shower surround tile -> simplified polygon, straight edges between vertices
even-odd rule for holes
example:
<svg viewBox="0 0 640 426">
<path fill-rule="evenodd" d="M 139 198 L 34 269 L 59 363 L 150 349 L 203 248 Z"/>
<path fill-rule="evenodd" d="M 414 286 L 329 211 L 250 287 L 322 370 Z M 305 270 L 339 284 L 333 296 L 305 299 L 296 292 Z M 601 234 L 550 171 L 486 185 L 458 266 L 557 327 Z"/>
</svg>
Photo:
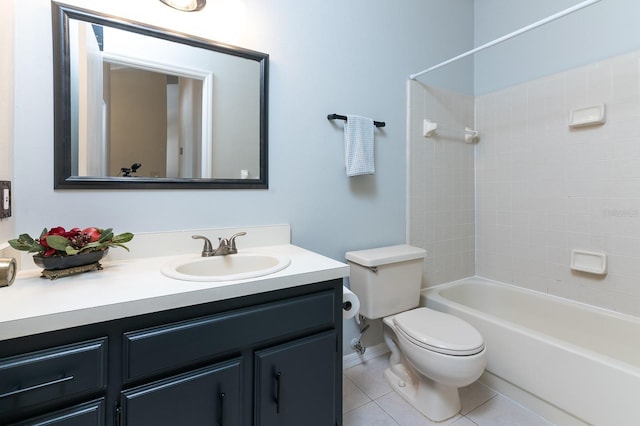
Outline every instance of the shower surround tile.
<svg viewBox="0 0 640 426">
<path fill-rule="evenodd" d="M 640 116 L 640 51 L 626 54 L 486 94 L 475 98 L 427 86 L 415 81 L 409 81 L 409 102 L 407 242 L 427 249 L 423 288 L 475 275 L 505 282 L 640 317 L 640 191 L 640 143 L 635 135 Z M 569 265 L 572 248 L 608 253 L 609 275 L 602 277 L 570 271 Z M 602 103 L 606 106 L 606 124 L 574 129 L 568 127 L 569 110 Z M 473 146 L 463 142 L 464 126 L 476 128 L 481 136 Z M 431 139 L 422 135 L 423 119 L 438 122 L 439 128 Z"/>
<path fill-rule="evenodd" d="M 409 81 L 409 104 L 410 136 L 408 142 L 408 166 L 409 170 L 408 191 L 408 243 L 427 249 L 423 279 L 423 288 L 474 275 L 475 253 L 475 215 L 474 160 L 473 145 L 464 143 L 464 127 L 473 127 L 474 98 L 426 86 L 416 81 Z M 422 125 L 425 118 L 438 123 L 438 131 L 428 139 L 422 135 Z"/>
<path fill-rule="evenodd" d="M 640 119 L 640 52 L 634 52 L 477 97 L 475 101 L 476 122 L 481 138 L 475 149 L 477 250 L 475 274 L 633 315 L 639 316 L 640 282 L 636 279 L 640 273 L 640 168 L 640 146 L 631 127 Z M 572 248 L 608 253 L 609 273 L 604 277 L 570 271 L 569 265 Z M 604 125 L 573 129 L 567 127 L 570 109 L 599 104 L 606 104 L 606 121 Z"/>
</svg>

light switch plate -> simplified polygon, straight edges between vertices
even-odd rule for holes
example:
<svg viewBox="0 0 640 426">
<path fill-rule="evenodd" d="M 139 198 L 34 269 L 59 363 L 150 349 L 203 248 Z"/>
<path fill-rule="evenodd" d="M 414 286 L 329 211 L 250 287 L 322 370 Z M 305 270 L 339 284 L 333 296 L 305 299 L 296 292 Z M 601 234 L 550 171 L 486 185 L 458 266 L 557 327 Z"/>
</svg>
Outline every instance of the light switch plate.
<svg viewBox="0 0 640 426">
<path fill-rule="evenodd" d="M 11 216 L 11 181 L 0 181 L 0 219 L 7 218 Z"/>
</svg>

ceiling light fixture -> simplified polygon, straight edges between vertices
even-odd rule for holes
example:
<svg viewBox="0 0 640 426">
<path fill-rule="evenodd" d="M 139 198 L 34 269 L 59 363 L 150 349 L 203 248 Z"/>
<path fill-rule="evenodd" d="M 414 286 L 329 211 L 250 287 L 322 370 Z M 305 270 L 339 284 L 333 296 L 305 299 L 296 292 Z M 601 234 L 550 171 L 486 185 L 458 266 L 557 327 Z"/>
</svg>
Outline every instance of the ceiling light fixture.
<svg viewBox="0 0 640 426">
<path fill-rule="evenodd" d="M 178 10 L 191 12 L 194 11 L 198 11 L 202 9 L 206 4 L 206 0 L 159 0 L 163 3 L 169 6 Z"/>
</svg>

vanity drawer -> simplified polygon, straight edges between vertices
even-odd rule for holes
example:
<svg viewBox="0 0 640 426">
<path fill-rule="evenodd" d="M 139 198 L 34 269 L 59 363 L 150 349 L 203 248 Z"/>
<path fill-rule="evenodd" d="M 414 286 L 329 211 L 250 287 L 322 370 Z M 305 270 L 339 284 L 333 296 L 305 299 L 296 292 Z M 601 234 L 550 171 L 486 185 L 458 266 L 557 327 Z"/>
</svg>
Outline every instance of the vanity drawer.
<svg viewBox="0 0 640 426">
<path fill-rule="evenodd" d="M 195 319 L 142 330 L 124 333 L 124 380 L 129 381 L 196 363 L 219 354 L 240 349 L 279 337 L 290 336 L 300 332 L 333 327 L 334 323 L 336 304 L 334 291 L 327 291 L 311 295 L 298 297 Z"/>
<path fill-rule="evenodd" d="M 72 396 L 104 388 L 106 384 L 107 337 L 75 344 L 57 347 L 6 358 L 0 359 L 0 415 L 27 407 L 59 400 Z"/>
<path fill-rule="evenodd" d="M 100 399 L 51 413 L 42 416 L 17 423 L 11 424 L 11 426 L 49 426 L 53 425 L 58 426 L 105 426 L 105 398 Z"/>
</svg>

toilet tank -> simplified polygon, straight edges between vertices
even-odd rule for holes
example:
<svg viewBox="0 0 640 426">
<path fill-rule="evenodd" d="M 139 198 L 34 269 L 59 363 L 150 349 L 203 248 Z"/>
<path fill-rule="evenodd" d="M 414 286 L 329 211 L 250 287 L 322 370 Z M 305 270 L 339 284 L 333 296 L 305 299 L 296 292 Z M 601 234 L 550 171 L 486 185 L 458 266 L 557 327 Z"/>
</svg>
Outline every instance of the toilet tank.
<svg viewBox="0 0 640 426">
<path fill-rule="evenodd" d="M 350 288 L 357 296 L 360 302 L 360 314 L 369 319 L 374 319 L 383 317 L 408 310 L 418 306 L 419 302 L 424 260 L 426 253 L 424 249 L 408 245 L 399 245 L 365 250 L 346 252 L 345 257 L 350 265 Z"/>
</svg>

